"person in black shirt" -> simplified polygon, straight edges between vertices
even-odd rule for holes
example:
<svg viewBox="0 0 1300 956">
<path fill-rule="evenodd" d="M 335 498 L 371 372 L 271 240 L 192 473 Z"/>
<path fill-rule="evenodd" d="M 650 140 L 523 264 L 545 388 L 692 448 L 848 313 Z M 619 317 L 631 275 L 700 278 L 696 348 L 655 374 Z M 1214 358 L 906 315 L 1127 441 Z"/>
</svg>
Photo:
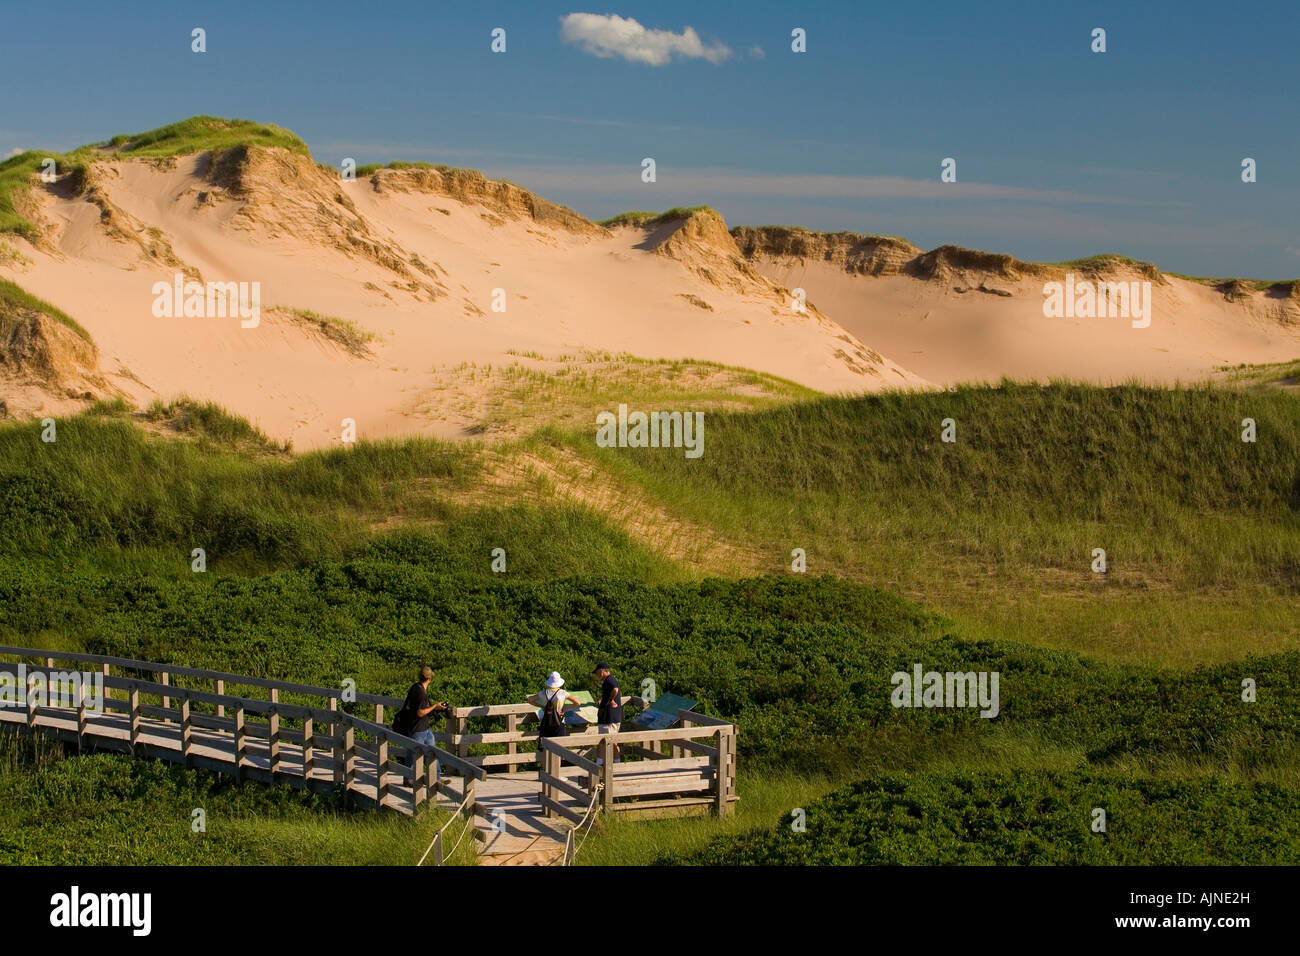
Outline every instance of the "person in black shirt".
<svg viewBox="0 0 1300 956">
<path fill-rule="evenodd" d="M 598 709 L 598 734 L 617 734 L 621 728 L 623 717 L 623 702 L 618 680 L 612 674 L 608 663 L 600 662 L 592 673 L 601 681 L 601 694 Z M 619 757 L 621 748 L 615 744 L 615 760 Z"/>
<path fill-rule="evenodd" d="M 449 707 L 445 701 L 431 703 L 428 697 L 427 689 L 434 672 L 430 666 L 426 665 L 421 667 L 417 675 L 417 682 L 411 686 L 399 714 L 399 719 L 406 730 L 400 732 L 421 744 L 431 747 L 435 745 L 434 735 L 430 728 L 430 716 L 436 712 L 445 713 Z M 408 766 L 414 766 L 414 753 L 408 750 L 407 757 Z"/>
</svg>

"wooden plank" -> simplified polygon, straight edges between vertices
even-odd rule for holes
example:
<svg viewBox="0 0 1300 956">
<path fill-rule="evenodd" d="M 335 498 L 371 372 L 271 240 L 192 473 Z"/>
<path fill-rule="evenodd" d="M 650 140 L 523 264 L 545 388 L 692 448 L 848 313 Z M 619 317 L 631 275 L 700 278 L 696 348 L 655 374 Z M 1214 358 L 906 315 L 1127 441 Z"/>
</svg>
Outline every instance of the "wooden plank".
<svg viewBox="0 0 1300 956">
<path fill-rule="evenodd" d="M 533 704 L 525 703 L 465 706 L 453 707 L 449 709 L 449 716 L 453 716 L 459 719 L 474 717 L 521 715 L 535 713 L 536 709 Z"/>
<path fill-rule="evenodd" d="M 734 723 L 723 719 L 697 713 L 693 711 L 679 710 L 677 714 L 678 719 L 682 721 L 689 721 L 692 726 L 725 727 L 735 727 Z"/>
<path fill-rule="evenodd" d="M 632 762 L 615 763 L 613 771 L 616 777 L 639 776 L 685 770 L 712 770 L 713 762 L 709 757 L 688 757 L 675 760 L 671 758 L 665 757 L 659 760 L 647 760 Z"/>
<path fill-rule="evenodd" d="M 543 749 L 554 754 L 564 762 L 571 764 L 589 773 L 600 774 L 600 768 L 595 762 L 580 755 L 558 742 L 558 740 L 567 738 L 543 738 L 541 742 Z"/>
<path fill-rule="evenodd" d="M 539 799 L 544 809 L 551 813 L 557 814 L 575 824 L 580 823 L 583 818 L 583 814 L 564 805 L 544 795 L 540 795 Z"/>
<path fill-rule="evenodd" d="M 587 790 L 573 785 L 561 777 L 555 777 L 543 772 L 540 776 L 542 781 L 546 784 L 552 793 L 558 790 L 582 802 L 584 805 L 590 801 L 591 795 Z"/>
</svg>

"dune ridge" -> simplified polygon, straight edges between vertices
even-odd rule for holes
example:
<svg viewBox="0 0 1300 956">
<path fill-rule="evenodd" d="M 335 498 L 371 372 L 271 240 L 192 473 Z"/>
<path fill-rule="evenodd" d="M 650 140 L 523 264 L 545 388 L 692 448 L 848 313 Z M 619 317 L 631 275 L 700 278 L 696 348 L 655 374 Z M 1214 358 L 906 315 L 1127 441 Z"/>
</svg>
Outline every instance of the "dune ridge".
<svg viewBox="0 0 1300 956">
<path fill-rule="evenodd" d="M 63 155 L 55 182 L 41 181 L 35 152 L 0 163 L 0 199 L 27 219 L 6 225 L 17 253 L 0 260 L 0 274 L 83 323 L 97 352 L 77 358 L 85 373 L 62 375 L 88 398 L 119 394 L 138 406 L 183 395 L 219 403 L 279 440 L 307 449 L 338 443 L 349 418 L 363 437 L 415 434 L 472 438 L 483 426 L 460 411 L 490 405 L 471 394 L 447 401 L 449 370 L 525 365 L 587 351 L 749 368 L 825 393 L 851 393 L 1003 378 L 1168 382 L 1210 377 L 1220 365 L 1285 361 L 1300 356 L 1300 294 L 1295 283 L 1186 279 L 1116 255 L 1051 265 L 948 245 L 926 251 L 899 237 L 775 227 L 731 227 L 710 207 L 627 214 L 597 224 L 520 186 L 471 171 L 416 162 L 362 167 L 351 181 L 313 159 L 305 144 L 286 130 L 239 120 L 199 117 Z M 1156 321 L 1140 335 L 1125 322 L 1045 318 L 1042 284 L 1067 275 L 1151 283 Z M 245 327 L 225 317 L 158 318 L 151 290 L 178 277 L 201 283 L 256 283 L 266 315 Z M 67 402 L 68 383 L 26 374 L 6 379 L 7 407 L 35 415 Z M 63 331 L 28 325 L 26 334 L 55 344 Z M 488 388 L 494 376 L 469 374 L 460 388 Z M 31 348 L 14 340 L 10 365 Z"/>
</svg>

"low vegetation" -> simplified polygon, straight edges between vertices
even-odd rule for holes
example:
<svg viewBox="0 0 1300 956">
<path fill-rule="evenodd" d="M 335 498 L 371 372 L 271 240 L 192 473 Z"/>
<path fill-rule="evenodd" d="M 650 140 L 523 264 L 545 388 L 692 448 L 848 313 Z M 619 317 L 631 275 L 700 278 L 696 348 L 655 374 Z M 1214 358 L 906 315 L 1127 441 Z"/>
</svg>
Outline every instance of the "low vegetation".
<svg viewBox="0 0 1300 956">
<path fill-rule="evenodd" d="M 1162 865 L 1166 866 L 1300 864 L 1300 791 L 1268 785 L 1243 785 L 1210 777 L 1158 778 L 1081 770 L 1025 774 L 1006 771 L 877 775 L 832 793 L 807 807 L 802 830 L 793 826 L 797 817 L 787 810 L 771 825 L 736 836 L 725 836 L 694 852 L 665 854 L 659 862 L 713 865 Z M 1105 812 L 1105 832 L 1092 831 L 1097 809 Z"/>
<path fill-rule="evenodd" d="M 83 866 L 120 865 L 415 865 L 447 816 L 431 809 L 414 819 L 350 809 L 337 794 L 317 795 L 286 787 L 270 788 L 254 784 L 236 785 L 228 777 L 115 755 L 75 756 L 43 738 L 18 737 L 0 730 L 0 864 Z M 455 865 L 471 864 L 475 857 L 468 837 L 449 862 Z"/>
<path fill-rule="evenodd" d="M 315 312 L 307 309 L 284 306 L 273 306 L 269 311 L 287 316 L 293 321 L 309 329 L 354 355 L 360 357 L 365 357 L 371 354 L 370 344 L 378 337 L 374 333 L 359 326 L 350 320 Z"/>
<path fill-rule="evenodd" d="M 687 218 L 695 213 L 704 211 L 715 212 L 710 206 L 703 205 L 692 207 L 674 207 L 661 213 L 656 213 L 645 211 L 627 211 L 607 219 L 599 221 L 599 225 L 609 228 L 620 226 L 633 226 L 643 228 L 652 228 L 670 222 Z"/>
<path fill-rule="evenodd" d="M 89 343 L 93 340 L 87 330 L 65 313 L 52 305 L 28 293 L 11 281 L 0 279 L 0 340 L 6 339 L 15 321 L 24 313 L 42 313 L 67 327 Z"/>
<path fill-rule="evenodd" d="M 120 134 L 103 143 L 83 146 L 66 153 L 43 150 L 29 150 L 0 163 L 0 233 L 13 233 L 35 236 L 37 228 L 16 209 L 19 194 L 31 187 L 46 159 L 54 159 L 57 176 L 81 174 L 87 164 L 97 159 L 111 159 L 118 155 L 160 158 L 248 145 L 279 147 L 304 155 L 308 154 L 307 145 L 298 137 L 289 131 L 276 126 L 239 119 L 230 119 L 208 116 L 195 116 L 183 121 L 136 134 Z"/>
</svg>

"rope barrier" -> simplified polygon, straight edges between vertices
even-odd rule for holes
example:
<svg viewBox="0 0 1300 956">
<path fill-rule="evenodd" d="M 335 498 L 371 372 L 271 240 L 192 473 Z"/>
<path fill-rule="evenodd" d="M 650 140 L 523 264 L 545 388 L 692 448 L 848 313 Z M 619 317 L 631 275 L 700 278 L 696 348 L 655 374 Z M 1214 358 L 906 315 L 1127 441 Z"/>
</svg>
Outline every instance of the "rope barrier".
<svg viewBox="0 0 1300 956">
<path fill-rule="evenodd" d="M 597 799 L 603 788 L 603 783 L 598 783 L 593 790 L 591 800 L 587 809 L 580 821 L 569 829 L 566 838 L 564 851 L 557 863 L 551 865 L 569 865 L 568 856 L 568 846 L 574 838 L 574 834 L 585 825 L 590 817 L 594 824 L 592 812 L 596 805 Z M 578 842 L 573 851 L 574 859 L 590 831 L 592 825 L 588 824 L 582 836 L 582 840 Z"/>
<path fill-rule="evenodd" d="M 465 808 L 467 803 L 473 796 L 472 792 L 467 794 L 460 804 L 453 812 L 454 816 L 440 827 L 435 836 L 422 856 L 416 866 L 421 866 L 433 848 L 437 841 L 452 824 L 459 818 L 461 810 Z M 453 854 L 463 840 L 465 833 L 472 822 L 472 811 L 466 821 L 466 826 L 452 851 Z M 450 857 L 451 852 L 444 855 L 444 860 Z"/>
</svg>

